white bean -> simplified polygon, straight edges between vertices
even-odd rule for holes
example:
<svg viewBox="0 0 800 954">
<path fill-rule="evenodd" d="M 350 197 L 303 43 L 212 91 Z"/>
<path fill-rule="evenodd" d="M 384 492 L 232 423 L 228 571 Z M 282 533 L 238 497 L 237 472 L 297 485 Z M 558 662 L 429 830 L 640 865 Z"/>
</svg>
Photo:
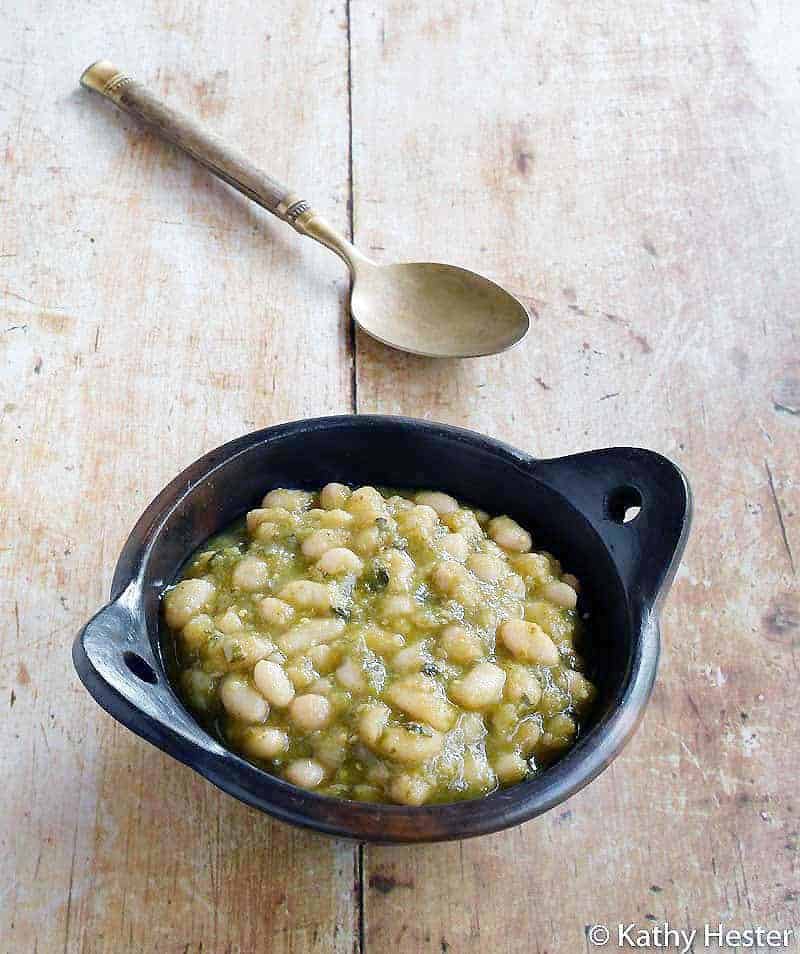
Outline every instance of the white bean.
<svg viewBox="0 0 800 954">
<path fill-rule="evenodd" d="M 414 500 L 419 505 L 424 505 L 429 507 L 436 511 L 438 515 L 455 512 L 459 509 L 459 504 L 455 499 L 446 493 L 435 491 L 421 491 L 415 495 Z"/>
<path fill-rule="evenodd" d="M 401 726 L 392 726 L 385 729 L 378 742 L 379 750 L 388 757 L 405 764 L 420 764 L 427 761 L 435 756 L 442 750 L 444 743 L 444 735 L 432 729 L 420 731 L 414 731 Z"/>
<path fill-rule="evenodd" d="M 391 799 L 396 803 L 414 806 L 422 805 L 427 799 L 431 790 L 431 786 L 425 779 L 418 775 L 406 773 L 401 773 L 392 780 L 389 792 Z"/>
<path fill-rule="evenodd" d="M 481 595 L 476 582 L 464 566 L 453 561 L 441 561 L 435 565 L 430 578 L 433 587 L 441 593 L 461 603 L 468 608 L 474 608 L 480 601 Z"/>
<path fill-rule="evenodd" d="M 210 580 L 199 578 L 183 580 L 166 593 L 164 600 L 165 620 L 172 629 L 180 629 L 186 625 L 192 617 L 209 607 L 215 594 L 215 586 Z"/>
<path fill-rule="evenodd" d="M 231 582 L 234 588 L 252 592 L 266 588 L 268 577 L 268 568 L 266 563 L 258 557 L 251 555 L 247 555 L 234 567 L 231 577 Z"/>
<path fill-rule="evenodd" d="M 256 723 L 263 722 L 267 717 L 269 710 L 267 703 L 261 694 L 251 687 L 244 677 L 234 673 L 230 673 L 221 680 L 219 691 L 221 702 L 228 713 L 234 718 L 247 723 Z"/>
<path fill-rule="evenodd" d="M 217 617 L 214 622 L 217 629 L 224 634 L 234 634 L 240 632 L 243 628 L 243 623 L 233 608 L 229 608 L 225 613 Z"/>
<path fill-rule="evenodd" d="M 391 661 L 391 665 L 394 670 L 401 673 L 416 672 L 420 671 L 425 664 L 430 662 L 431 658 L 427 648 L 426 643 L 423 641 L 404 648 L 394 655 Z"/>
<path fill-rule="evenodd" d="M 269 492 L 264 498 L 262 502 L 262 508 L 280 508 L 290 511 L 302 511 L 309 508 L 312 500 L 312 494 L 298 490 L 291 490 L 282 488 L 278 488 Z"/>
<path fill-rule="evenodd" d="M 263 659 L 256 664 L 253 673 L 253 679 L 258 690 L 271 705 L 278 708 L 286 708 L 295 696 L 294 686 L 281 666 L 273 662 Z"/>
<path fill-rule="evenodd" d="M 329 645 L 323 643 L 309 648 L 308 655 L 314 667 L 319 673 L 324 674 L 329 672 L 334 669 L 339 658 L 339 655 L 335 649 Z"/>
<path fill-rule="evenodd" d="M 381 547 L 383 543 L 383 538 L 381 530 L 375 525 L 370 525 L 361 530 L 354 535 L 352 539 L 352 545 L 355 550 L 363 556 L 369 556 L 375 554 Z"/>
<path fill-rule="evenodd" d="M 575 721 L 565 713 L 558 713 L 549 719 L 546 725 L 547 732 L 556 742 L 559 747 L 564 745 L 575 735 L 577 728 Z"/>
<path fill-rule="evenodd" d="M 535 707 L 538 703 L 542 694 L 541 684 L 534 674 L 524 666 L 514 665 L 507 670 L 507 678 L 504 690 L 505 697 L 514 703 L 525 700 L 528 705 Z"/>
<path fill-rule="evenodd" d="M 580 584 L 578 580 L 574 575 L 569 573 L 564 573 L 561 578 L 561 582 L 566 584 L 570 586 L 576 593 L 580 593 Z"/>
<path fill-rule="evenodd" d="M 395 632 L 391 632 L 383 628 L 373 625 L 369 625 L 362 631 L 366 643 L 369 649 L 383 656 L 390 655 L 400 649 L 405 645 L 405 638 L 399 633 Z"/>
<path fill-rule="evenodd" d="M 366 745 L 374 747 L 377 743 L 387 724 L 390 717 L 390 709 L 382 703 L 376 702 L 365 706 L 358 712 L 358 728 L 359 736 Z"/>
<path fill-rule="evenodd" d="M 505 703 L 496 707 L 492 713 L 491 718 L 491 724 L 495 735 L 509 741 L 518 723 L 518 713 L 515 705 L 510 703 Z"/>
<path fill-rule="evenodd" d="M 457 564 L 447 561 L 443 561 L 435 564 L 431 577 L 431 583 L 436 589 L 445 595 L 454 595 L 459 583 L 463 581 L 465 572 L 464 568 Z"/>
<path fill-rule="evenodd" d="M 420 674 L 407 676 L 396 681 L 384 692 L 385 699 L 392 705 L 400 709 L 411 718 L 430 725 L 440 731 L 446 731 L 453 726 L 456 716 L 456 712 L 446 699 L 439 694 L 437 681 Z"/>
<path fill-rule="evenodd" d="M 504 670 L 490 662 L 484 662 L 476 665 L 462 679 L 453 681 L 449 688 L 449 693 L 456 703 L 468 709 L 475 710 L 484 709 L 501 701 L 506 675 Z"/>
<path fill-rule="evenodd" d="M 292 606 L 280 599 L 273 597 L 265 597 L 257 603 L 257 610 L 262 620 L 270 625 L 277 626 L 288 626 L 294 615 L 294 610 Z"/>
<path fill-rule="evenodd" d="M 530 621 L 537 623 L 545 632 L 552 636 L 560 632 L 562 624 L 560 610 L 551 603 L 544 600 L 530 600 L 525 602 L 524 617 Z"/>
<path fill-rule="evenodd" d="M 257 542 L 270 544 L 289 532 L 277 524 L 267 521 L 258 524 L 255 528 L 252 534 Z"/>
<path fill-rule="evenodd" d="M 464 536 L 471 542 L 477 544 L 483 537 L 483 532 L 474 515 L 469 510 L 459 510 L 452 513 L 443 515 L 441 520 L 451 531 L 456 532 Z"/>
<path fill-rule="evenodd" d="M 319 521 L 321 527 L 335 529 L 348 529 L 353 525 L 354 520 L 351 514 L 344 510 L 338 508 L 323 512 Z"/>
<path fill-rule="evenodd" d="M 184 689 L 188 695 L 192 705 L 205 712 L 212 706 L 212 702 L 216 701 L 215 680 L 207 673 L 201 669 L 193 668 L 182 673 L 181 680 Z"/>
<path fill-rule="evenodd" d="M 348 532 L 340 529 L 319 529 L 314 531 L 302 542 L 301 549 L 303 555 L 310 560 L 318 560 L 329 550 L 340 547 L 347 542 L 350 536 Z"/>
<path fill-rule="evenodd" d="M 298 759 L 290 762 L 285 769 L 285 778 L 291 783 L 299 787 L 310 789 L 316 788 L 323 780 L 325 773 L 323 766 L 314 759 Z"/>
<path fill-rule="evenodd" d="M 481 580 L 485 582 L 497 582 L 509 573 L 508 565 L 498 558 L 486 553 L 474 553 L 467 559 L 466 564 L 467 568 Z"/>
<path fill-rule="evenodd" d="M 464 665 L 479 660 L 484 654 L 484 648 L 480 639 L 476 634 L 468 632 L 463 626 L 456 624 L 451 624 L 442 631 L 440 638 L 440 645 L 448 660 L 460 665 Z"/>
<path fill-rule="evenodd" d="M 574 609 L 577 604 L 577 593 L 572 587 L 562 580 L 547 584 L 542 590 L 542 594 L 545 599 L 558 606 L 567 609 Z"/>
<path fill-rule="evenodd" d="M 413 599 L 409 596 L 401 594 L 395 594 L 384 597 L 380 604 L 380 610 L 382 618 L 390 620 L 401 619 L 412 616 L 416 609 L 416 605 Z"/>
<path fill-rule="evenodd" d="M 408 554 L 403 551 L 394 548 L 387 551 L 384 558 L 389 576 L 388 590 L 392 593 L 406 593 L 412 588 L 416 566 L 415 562 Z"/>
<path fill-rule="evenodd" d="M 493 768 L 501 782 L 508 784 L 519 781 L 525 777 L 528 773 L 528 766 L 525 760 L 516 752 L 507 752 L 501 754 L 494 759 Z"/>
<path fill-rule="evenodd" d="M 510 595 L 520 599 L 524 599 L 527 591 L 525 582 L 521 577 L 514 573 L 509 573 L 502 581 L 501 586 L 501 590 Z"/>
<path fill-rule="evenodd" d="M 362 668 L 348 655 L 336 670 L 335 675 L 338 682 L 346 689 L 353 692 L 364 692 L 368 687 Z"/>
<path fill-rule="evenodd" d="M 519 746 L 524 756 L 529 756 L 534 750 L 542 734 L 542 732 L 539 715 L 521 720 L 513 736 L 514 743 Z"/>
<path fill-rule="evenodd" d="M 434 509 L 426 505 L 417 505 L 408 510 L 404 510 L 397 515 L 397 521 L 402 533 L 407 536 L 413 536 L 419 538 L 426 539 L 432 535 L 439 522 L 438 515 Z"/>
<path fill-rule="evenodd" d="M 215 627 L 214 622 L 208 614 L 201 614 L 189 620 L 183 628 L 181 632 L 181 639 L 188 650 L 198 650 L 202 648 L 214 631 Z"/>
<path fill-rule="evenodd" d="M 343 763 L 347 756 L 348 748 L 348 731 L 341 726 L 316 737 L 312 742 L 312 746 L 315 758 L 326 768 L 334 771 Z"/>
<path fill-rule="evenodd" d="M 318 675 L 309 656 L 300 656 L 287 663 L 286 668 L 286 672 L 293 685 L 296 690 L 307 689 L 317 679 Z"/>
<path fill-rule="evenodd" d="M 274 758 L 287 750 L 289 746 L 289 739 L 287 733 L 274 727 L 265 726 L 249 729 L 244 737 L 243 745 L 248 754 L 255 758 L 270 759 Z"/>
<path fill-rule="evenodd" d="M 539 553 L 524 553 L 519 555 L 512 555 L 510 559 L 511 564 L 516 571 L 525 579 L 537 582 L 542 582 L 551 577 L 551 567 L 549 559 L 543 554 Z"/>
<path fill-rule="evenodd" d="M 299 729 L 308 732 L 317 730 L 324 727 L 329 721 L 332 714 L 331 705 L 325 696 L 314 693 L 309 693 L 294 697 L 289 706 L 288 713 L 291 720 Z"/>
<path fill-rule="evenodd" d="M 325 584 L 303 579 L 299 579 L 286 584 L 278 594 L 279 597 L 297 607 L 321 611 L 330 609 L 332 604 L 330 588 Z"/>
<path fill-rule="evenodd" d="M 412 509 L 414 505 L 412 501 L 399 495 L 394 495 L 387 499 L 387 503 L 395 514 L 399 513 L 403 511 Z"/>
<path fill-rule="evenodd" d="M 327 643 L 339 636 L 344 631 L 345 625 L 343 620 L 335 618 L 311 620 L 297 624 L 277 639 L 279 648 L 288 655 L 292 655 L 308 649 L 320 643 Z"/>
<path fill-rule="evenodd" d="M 465 743 L 473 743 L 481 741 L 487 734 L 486 727 L 481 714 L 475 711 L 462 713 L 458 723 L 458 728 Z"/>
<path fill-rule="evenodd" d="M 327 510 L 332 510 L 342 508 L 346 503 L 352 492 L 349 487 L 343 484 L 333 482 L 325 485 L 320 492 L 320 500 L 321 506 Z"/>
<path fill-rule="evenodd" d="M 505 621 L 498 629 L 498 635 L 505 646 L 514 656 L 522 661 L 537 665 L 554 666 L 558 664 L 560 657 L 558 649 L 552 640 L 537 623 L 523 620 L 514 619 Z"/>
<path fill-rule="evenodd" d="M 329 695 L 333 690 L 333 684 L 329 678 L 317 678 L 309 687 L 309 691 L 314 694 L 325 696 Z"/>
<path fill-rule="evenodd" d="M 279 507 L 263 507 L 249 511 L 246 518 L 246 525 L 249 533 L 254 534 L 259 527 L 263 524 L 270 524 L 278 528 L 282 527 L 289 528 L 293 526 L 295 521 L 295 516 L 286 509 Z"/>
<path fill-rule="evenodd" d="M 384 498 L 374 487 L 364 486 L 354 491 L 348 499 L 345 508 L 352 515 L 359 526 L 364 526 L 374 522 L 377 518 L 386 514 L 386 504 Z"/>
<path fill-rule="evenodd" d="M 326 551 L 318 562 L 316 567 L 325 575 L 353 574 L 359 576 L 363 571 L 363 561 L 347 547 L 334 547 Z"/>
<path fill-rule="evenodd" d="M 229 669 L 250 670 L 260 660 L 271 654 L 275 648 L 269 640 L 251 633 L 238 632 L 224 636 L 215 646 L 209 658 L 215 658 L 215 653 L 221 653 Z"/>
<path fill-rule="evenodd" d="M 471 547 L 467 538 L 462 533 L 448 533 L 440 542 L 441 548 L 455 560 L 462 563 L 466 560 L 470 553 Z"/>
<path fill-rule="evenodd" d="M 494 772 L 488 761 L 483 747 L 471 746 L 465 751 L 463 759 L 463 779 L 469 788 L 487 790 L 495 786 L 496 781 Z"/>
<path fill-rule="evenodd" d="M 596 694 L 595 686 L 582 674 L 576 671 L 568 670 L 565 674 L 568 690 L 578 709 L 584 704 L 593 700 Z"/>
<path fill-rule="evenodd" d="M 504 549 L 519 552 L 524 552 L 530 550 L 532 545 L 532 536 L 515 521 L 507 516 L 498 516 L 489 521 L 488 526 L 489 536 Z"/>
</svg>

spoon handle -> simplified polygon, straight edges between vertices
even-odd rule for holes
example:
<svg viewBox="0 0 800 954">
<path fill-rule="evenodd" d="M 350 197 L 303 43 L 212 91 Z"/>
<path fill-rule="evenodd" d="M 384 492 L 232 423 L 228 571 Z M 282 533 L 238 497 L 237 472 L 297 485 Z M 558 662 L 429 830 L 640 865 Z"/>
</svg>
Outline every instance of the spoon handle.
<svg viewBox="0 0 800 954">
<path fill-rule="evenodd" d="M 88 67 L 80 78 L 81 85 L 106 97 L 123 110 L 150 126 L 163 137 L 187 153 L 221 179 L 279 218 L 294 226 L 298 217 L 310 209 L 309 203 L 294 194 L 286 187 L 259 169 L 243 155 L 229 146 L 195 120 L 166 104 L 139 82 L 107 61 L 100 60 Z"/>
</svg>

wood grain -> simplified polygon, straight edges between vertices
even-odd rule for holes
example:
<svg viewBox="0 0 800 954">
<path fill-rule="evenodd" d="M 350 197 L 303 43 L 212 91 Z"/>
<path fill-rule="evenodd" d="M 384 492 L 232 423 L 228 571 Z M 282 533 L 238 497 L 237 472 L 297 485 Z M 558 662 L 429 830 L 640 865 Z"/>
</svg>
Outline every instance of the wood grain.
<svg viewBox="0 0 800 954">
<path fill-rule="evenodd" d="M 2 741 L 0 943 L 3 952 L 153 952 L 352 951 L 357 931 L 353 848 L 284 827 L 232 800 L 112 722 L 77 683 L 68 654 L 77 628 L 106 598 L 117 553 L 137 514 L 164 483 L 201 453 L 243 432 L 281 420 L 345 410 L 352 406 L 343 271 L 334 258 L 256 208 L 110 105 L 76 86 L 82 70 L 101 54 L 118 59 L 170 100 L 191 111 L 285 180 L 309 187 L 333 220 L 345 225 L 348 179 L 347 68 L 343 5 L 278 2 L 266 13 L 244 2 L 226 5 L 224 20 L 212 5 L 147 1 L 136 5 L 113 3 L 76 17 L 75 5 L 57 2 L 5 4 L 0 43 L 2 173 L 0 271 L 3 443 L 0 568 Z"/>
<path fill-rule="evenodd" d="M 231 144 L 227 143 L 191 115 L 176 109 L 140 82 L 107 61 L 99 61 L 87 69 L 81 77 L 81 85 L 103 96 L 188 154 L 223 181 L 280 218 L 285 218 L 280 205 L 286 209 L 290 193 L 289 189 L 277 182 Z"/>
<path fill-rule="evenodd" d="M 562 808 L 517 830 L 459 845 L 365 851 L 366 950 L 555 952 L 585 950 L 585 927 L 594 922 L 667 920 L 680 927 L 717 923 L 798 926 L 797 799 L 793 784 L 800 752 L 792 732 L 800 622 L 796 569 L 800 550 L 797 393 L 798 359 L 798 177 L 790 171 L 798 153 L 796 72 L 791 40 L 800 26 L 797 10 L 763 4 L 613 3 L 440 4 L 433 9 L 397 1 L 378 10 L 354 1 L 352 60 L 355 241 L 375 256 L 450 260 L 483 271 L 526 296 L 539 317 L 523 345 L 495 359 L 442 365 L 390 354 L 361 335 L 358 339 L 358 409 L 429 417 L 480 429 L 545 457 L 601 445 L 642 444 L 669 454 L 688 471 L 696 496 L 695 532 L 665 613 L 663 665 L 652 706 L 634 742 L 609 772 Z"/>
<path fill-rule="evenodd" d="M 111 3 L 79 14 L 62 0 L 5 1 L 0 47 L 0 280 L 3 454 L 0 487 L 0 671 L 3 875 L 0 881 L 0 950 L 11 952 L 465 952 L 586 950 L 585 927 L 594 921 L 799 928 L 796 699 L 800 634 L 798 247 L 800 112 L 794 44 L 800 15 L 790 4 L 669 0 L 455 4 L 277 2 L 267 10 L 239 0 L 221 10 L 194 2 Z M 615 766 L 567 805 L 520 829 L 462 844 L 362 851 L 278 825 L 238 804 L 114 724 L 92 702 L 72 674 L 68 650 L 77 627 L 104 600 L 122 539 L 149 498 L 184 465 L 225 439 L 275 421 L 353 409 L 356 386 L 358 410 L 408 414 L 471 426 L 545 456 L 610 444 L 643 444 L 671 455 L 688 471 L 697 498 L 694 533 L 664 616 L 664 659 L 653 702 L 638 735 Z M 351 218 L 357 243 L 377 260 L 440 258 L 480 270 L 524 294 L 538 317 L 524 345 L 496 359 L 443 363 L 401 357 L 350 331 L 344 312 L 345 275 L 330 253 L 294 235 L 117 111 L 76 88 L 78 75 L 98 55 L 117 61 L 306 195 L 342 230 Z"/>
</svg>

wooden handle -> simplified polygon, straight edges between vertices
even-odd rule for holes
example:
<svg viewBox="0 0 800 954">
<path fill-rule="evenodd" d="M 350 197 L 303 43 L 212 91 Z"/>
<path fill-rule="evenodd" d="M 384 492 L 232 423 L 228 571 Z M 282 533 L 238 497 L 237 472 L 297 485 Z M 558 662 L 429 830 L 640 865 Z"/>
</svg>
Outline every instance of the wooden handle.
<svg viewBox="0 0 800 954">
<path fill-rule="evenodd" d="M 101 60 L 88 67 L 81 77 L 81 85 L 108 98 L 119 107 L 153 128 L 163 137 L 183 150 L 227 183 L 281 219 L 293 225 L 299 215 L 309 210 L 309 204 L 292 193 L 284 186 L 259 169 L 240 153 L 225 144 L 219 137 L 207 130 L 198 122 L 167 105 L 141 84 L 109 62 Z"/>
</svg>

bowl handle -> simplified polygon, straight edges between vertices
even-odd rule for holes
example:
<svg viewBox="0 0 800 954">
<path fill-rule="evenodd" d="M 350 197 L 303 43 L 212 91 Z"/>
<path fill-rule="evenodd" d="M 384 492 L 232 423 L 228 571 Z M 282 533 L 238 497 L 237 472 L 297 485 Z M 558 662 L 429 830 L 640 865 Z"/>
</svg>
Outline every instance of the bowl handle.
<svg viewBox="0 0 800 954">
<path fill-rule="evenodd" d="M 73 645 L 72 659 L 79 678 L 98 704 L 110 714 L 137 734 L 183 761 L 187 760 L 191 751 L 196 752 L 198 742 L 209 755 L 224 754 L 224 750 L 200 729 L 183 708 L 169 685 L 161 663 L 157 660 L 147 634 L 145 622 L 141 617 L 138 583 L 134 580 L 120 596 L 100 610 L 79 633 Z"/>
<path fill-rule="evenodd" d="M 533 471 L 538 478 L 566 497 L 588 519 L 611 552 L 630 600 L 646 611 L 659 605 L 668 591 L 684 549 L 691 521 L 692 500 L 689 485 L 682 471 L 669 459 L 652 451 L 637 448 L 619 447 L 534 462 Z"/>
</svg>

